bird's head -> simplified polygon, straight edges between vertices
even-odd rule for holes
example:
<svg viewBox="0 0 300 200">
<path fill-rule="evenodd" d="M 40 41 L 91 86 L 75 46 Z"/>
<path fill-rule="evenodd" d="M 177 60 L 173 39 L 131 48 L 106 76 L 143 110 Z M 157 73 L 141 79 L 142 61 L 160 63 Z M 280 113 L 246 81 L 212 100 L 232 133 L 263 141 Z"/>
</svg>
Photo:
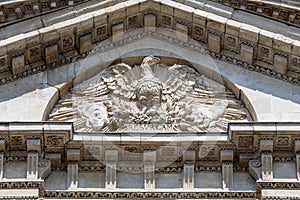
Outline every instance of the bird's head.
<svg viewBox="0 0 300 200">
<path fill-rule="evenodd" d="M 148 56 L 143 59 L 143 64 L 148 64 L 150 66 L 154 65 L 160 62 L 160 59 L 157 57 L 155 57 L 151 55 L 152 56 Z"/>
</svg>

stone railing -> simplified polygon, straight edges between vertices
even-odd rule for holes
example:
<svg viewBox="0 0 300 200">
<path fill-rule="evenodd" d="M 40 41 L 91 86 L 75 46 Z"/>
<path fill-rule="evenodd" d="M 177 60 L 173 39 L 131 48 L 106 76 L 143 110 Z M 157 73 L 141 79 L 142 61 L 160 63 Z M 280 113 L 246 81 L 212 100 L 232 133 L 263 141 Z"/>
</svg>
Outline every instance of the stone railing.
<svg viewBox="0 0 300 200">
<path fill-rule="evenodd" d="M 212 56 L 227 61 L 235 63 L 240 62 L 242 66 L 250 66 L 251 69 L 297 84 L 299 83 L 300 69 L 300 42 L 287 36 L 282 35 L 253 26 L 231 19 L 231 16 L 226 17 L 218 15 L 192 7 L 170 1 L 161 2 L 159 1 L 143 1 L 139 3 L 136 1 L 128 1 L 103 9 L 85 14 L 75 18 L 27 33 L 17 35 L 1 41 L 0 52 L 0 66 L 1 80 L 0 84 L 4 84 L 11 81 L 45 70 L 54 68 L 85 57 L 98 42 L 111 37 L 113 42 L 116 35 L 132 29 L 143 27 L 153 27 L 157 26 L 168 29 L 172 29 L 186 36 L 180 39 L 191 38 L 201 43 L 205 43 Z M 276 26 L 277 24 L 270 21 L 269 24 Z"/>
</svg>

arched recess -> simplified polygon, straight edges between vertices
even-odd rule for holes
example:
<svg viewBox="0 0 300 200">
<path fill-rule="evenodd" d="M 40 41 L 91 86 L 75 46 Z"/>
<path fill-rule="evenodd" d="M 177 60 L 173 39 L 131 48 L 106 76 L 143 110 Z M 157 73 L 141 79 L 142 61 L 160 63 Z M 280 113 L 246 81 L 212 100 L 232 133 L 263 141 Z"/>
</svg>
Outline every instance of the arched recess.
<svg viewBox="0 0 300 200">
<path fill-rule="evenodd" d="M 61 87 L 76 77 L 76 80 L 83 80 L 102 70 L 116 60 L 124 59 L 124 55 L 133 56 L 128 53 L 136 51 L 137 56 L 142 56 L 150 54 L 159 55 L 162 51 L 169 53 L 165 56 L 181 58 L 188 61 L 197 67 L 199 72 L 214 80 L 222 81 L 236 96 L 244 101 L 246 107 L 252 115 L 253 120 L 260 121 L 257 110 L 261 108 L 261 103 L 263 99 L 267 103 L 271 103 L 274 99 L 273 95 L 283 103 L 287 103 L 288 107 L 286 107 L 285 116 L 297 115 L 298 110 L 297 99 L 297 92 L 299 88 L 288 84 L 242 68 L 234 65 L 212 59 L 206 52 L 206 46 L 190 39 L 189 42 L 182 42 L 175 33 L 166 29 L 160 31 L 157 27 L 156 32 L 150 31 L 144 31 L 148 29 L 136 29 L 130 32 L 126 32 L 118 43 L 112 43 L 111 37 L 98 44 L 86 58 L 34 76 L 42 78 L 31 78 L 30 81 L 22 79 L 18 81 L 22 85 L 27 84 L 26 87 L 35 88 L 39 88 L 36 86 L 44 85 L 55 88 L 57 91 L 52 94 L 57 96 L 48 100 L 48 104 L 41 105 L 43 112 L 38 116 L 44 116 L 39 120 L 47 120 L 47 117 L 53 107 L 53 102 L 58 101 L 59 93 L 63 93 Z M 277 111 L 270 110 L 266 115 L 264 121 L 273 120 L 274 122 L 273 113 Z M 4 91 L 13 89 L 15 84 L 10 84 L 4 87 Z M 12 118 L 15 121 L 21 120 L 28 121 L 27 118 L 18 119 Z M 36 109 L 33 104 L 31 109 L 29 104 L 28 110 Z M 143 49 L 148 49 L 148 52 L 141 53 Z M 280 110 L 274 115 L 280 115 Z M 274 121 L 284 121 L 279 118 Z M 250 87 L 250 93 L 246 91 Z M 252 93 L 256 93 L 260 91 L 258 95 Z M 257 101 L 253 104 L 253 99 Z M 276 86 L 276 90 L 272 89 Z M 259 101 L 256 97 L 260 97 Z"/>
<path fill-rule="evenodd" d="M 138 64 L 140 64 L 145 56 L 152 55 L 160 57 L 163 64 L 169 65 L 178 64 L 186 64 L 192 67 L 205 76 L 223 85 L 234 93 L 237 98 L 243 100 L 247 100 L 246 96 L 242 97 L 240 90 L 235 84 L 234 82 L 231 82 L 230 77 L 225 77 L 219 69 L 218 65 L 210 56 L 205 53 L 202 46 L 198 43 L 192 40 L 182 46 L 179 44 L 180 40 L 176 37 L 176 33 L 171 31 L 159 30 L 162 34 L 157 36 L 151 32 L 144 32 L 144 29 L 136 30 L 124 36 L 124 40 L 129 40 L 132 41 L 123 45 L 115 46 L 109 50 L 103 51 L 101 53 L 101 47 L 112 44 L 110 39 L 107 40 L 101 43 L 91 51 L 91 54 L 87 56 L 84 60 L 73 64 L 69 66 L 64 66 L 66 72 L 74 71 L 69 80 L 72 78 L 73 85 L 77 85 L 83 81 L 88 79 L 114 63 L 124 62 L 132 66 Z M 250 112 L 252 119 L 256 119 L 256 115 L 250 104 L 252 103 L 246 103 L 247 108 Z M 169 42 L 160 40 L 162 36 L 170 38 Z M 50 75 L 48 75 L 50 83 L 52 79 Z M 46 113 L 51 112 L 48 109 Z M 57 76 L 54 77 L 57 81 Z M 135 40 L 136 37 L 140 39 Z"/>
</svg>

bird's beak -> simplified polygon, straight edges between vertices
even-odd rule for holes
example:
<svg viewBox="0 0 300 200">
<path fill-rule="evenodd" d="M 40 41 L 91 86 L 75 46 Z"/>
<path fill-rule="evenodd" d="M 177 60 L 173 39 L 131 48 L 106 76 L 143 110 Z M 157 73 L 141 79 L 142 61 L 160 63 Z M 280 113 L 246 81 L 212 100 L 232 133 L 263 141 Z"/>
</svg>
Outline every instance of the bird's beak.
<svg viewBox="0 0 300 200">
<path fill-rule="evenodd" d="M 158 57 L 154 57 L 153 62 L 153 64 L 156 64 L 160 62 L 160 59 Z"/>
</svg>

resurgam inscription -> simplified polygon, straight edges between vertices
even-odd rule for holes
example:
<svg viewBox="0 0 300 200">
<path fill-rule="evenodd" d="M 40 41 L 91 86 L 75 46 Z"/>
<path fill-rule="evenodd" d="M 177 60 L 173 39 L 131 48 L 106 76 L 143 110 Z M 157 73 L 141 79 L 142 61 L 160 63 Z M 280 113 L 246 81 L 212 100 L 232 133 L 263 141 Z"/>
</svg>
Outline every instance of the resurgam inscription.
<svg viewBox="0 0 300 200">
<path fill-rule="evenodd" d="M 49 117 L 49 120 L 60 121 L 73 121 L 75 130 L 79 132 L 185 132 L 214 131 L 225 131 L 229 121 L 247 121 L 248 115 L 241 102 L 236 99 L 232 92 L 228 90 L 218 83 L 207 78 L 188 66 L 175 64 L 171 66 L 160 64 L 160 59 L 153 56 L 145 57 L 141 65 L 134 66 L 130 66 L 124 63 L 117 64 L 109 67 L 97 75 L 75 86 L 70 91 L 55 107 Z"/>
</svg>

